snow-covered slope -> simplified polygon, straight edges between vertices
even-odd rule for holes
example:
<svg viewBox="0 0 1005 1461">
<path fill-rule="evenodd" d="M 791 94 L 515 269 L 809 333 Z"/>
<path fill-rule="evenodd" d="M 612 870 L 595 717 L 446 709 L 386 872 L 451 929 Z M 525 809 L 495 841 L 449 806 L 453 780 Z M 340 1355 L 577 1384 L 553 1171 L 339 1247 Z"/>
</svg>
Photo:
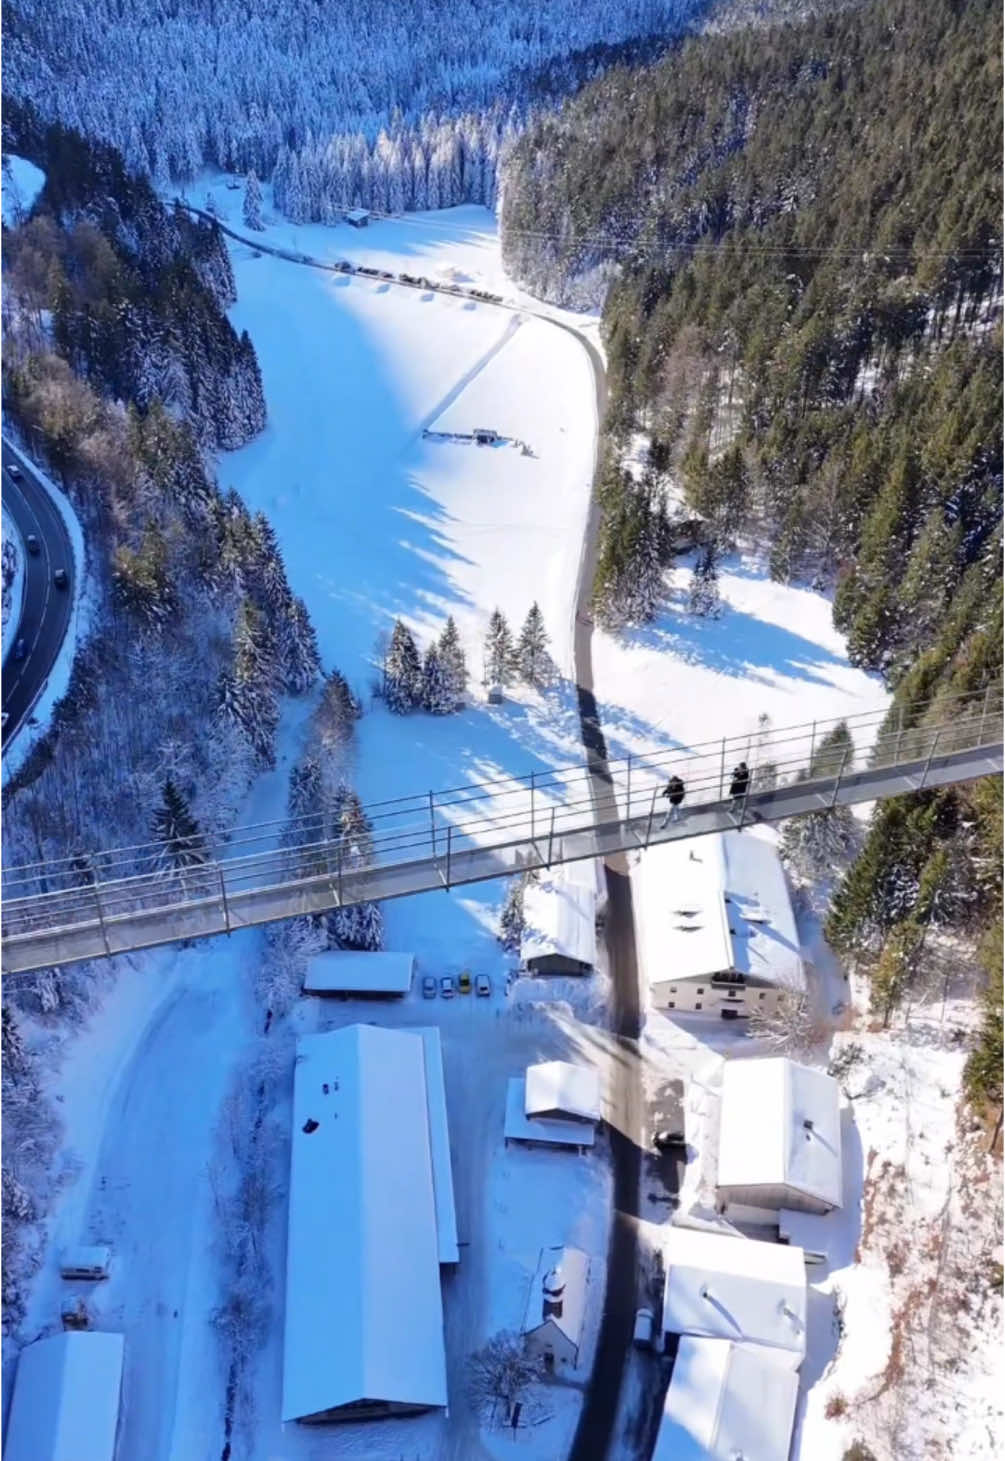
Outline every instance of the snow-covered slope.
<svg viewBox="0 0 1005 1461">
<path fill-rule="evenodd" d="M 3 156 L 0 190 L 3 222 L 9 226 L 15 225 L 27 214 L 45 183 L 45 173 L 28 160 L 13 154 Z"/>
</svg>

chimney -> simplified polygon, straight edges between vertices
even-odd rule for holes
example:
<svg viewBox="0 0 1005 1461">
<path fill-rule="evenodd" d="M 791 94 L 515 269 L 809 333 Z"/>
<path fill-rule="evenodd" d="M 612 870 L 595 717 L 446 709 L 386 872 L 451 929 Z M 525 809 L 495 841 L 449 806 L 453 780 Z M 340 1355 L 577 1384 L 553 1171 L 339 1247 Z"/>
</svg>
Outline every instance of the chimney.
<svg viewBox="0 0 1005 1461">
<path fill-rule="evenodd" d="M 543 1302 L 543 1318 L 553 1317 L 560 1318 L 562 1314 L 565 1282 L 558 1265 L 547 1273 L 542 1280 Z"/>
</svg>

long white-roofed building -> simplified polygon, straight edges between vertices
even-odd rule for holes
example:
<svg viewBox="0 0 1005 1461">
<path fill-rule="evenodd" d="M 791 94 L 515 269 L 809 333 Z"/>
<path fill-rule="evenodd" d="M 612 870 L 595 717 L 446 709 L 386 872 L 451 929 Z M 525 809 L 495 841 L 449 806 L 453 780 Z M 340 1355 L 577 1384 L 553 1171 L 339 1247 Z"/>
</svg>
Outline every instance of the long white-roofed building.
<svg viewBox="0 0 1005 1461">
<path fill-rule="evenodd" d="M 794 914 L 784 871 L 775 846 L 755 833 L 736 831 L 674 841 L 646 851 L 636 874 L 643 882 L 641 940 L 643 965 L 654 1007 L 675 1013 L 700 1013 L 736 1018 L 747 1016 L 755 1005 L 771 1008 L 783 991 L 804 989 L 805 977 Z"/>
<path fill-rule="evenodd" d="M 521 961 L 529 972 L 537 974 L 584 974 L 596 969 L 597 945 L 596 932 L 597 900 L 594 877 L 585 882 L 564 879 L 556 870 L 555 874 L 528 883 L 524 893 L 524 930 L 521 943 Z"/>
<path fill-rule="evenodd" d="M 40 1340 L 24 1348 L 19 1356 L 3 1453 L 5 1461 L 112 1461 L 115 1455 L 124 1349 L 123 1335 L 92 1331 L 68 1331 Z"/>
<path fill-rule="evenodd" d="M 721 1203 L 775 1213 L 783 1209 L 825 1214 L 842 1205 L 842 1167 L 840 1089 L 833 1076 L 784 1058 L 728 1060 L 723 1068 L 718 1157 L 717 1194 Z"/>
<path fill-rule="evenodd" d="M 722 1339 L 684 1336 L 679 1342 L 652 1461 L 788 1461 L 798 1390 L 798 1374 L 774 1358 L 771 1351 Z"/>
<path fill-rule="evenodd" d="M 282 1420 L 337 1421 L 446 1407 L 447 1396 L 438 1232 L 425 1067 L 427 1044 L 419 1033 L 360 1024 L 298 1040 L 295 1072 L 290 1185 Z"/>
<path fill-rule="evenodd" d="M 667 1236 L 664 1251 L 666 1270 L 662 1326 L 664 1335 L 690 1335 L 764 1346 L 774 1352 L 772 1358 L 797 1371 L 806 1350 L 807 1286 L 803 1252 L 800 1248 L 673 1226 Z"/>
</svg>

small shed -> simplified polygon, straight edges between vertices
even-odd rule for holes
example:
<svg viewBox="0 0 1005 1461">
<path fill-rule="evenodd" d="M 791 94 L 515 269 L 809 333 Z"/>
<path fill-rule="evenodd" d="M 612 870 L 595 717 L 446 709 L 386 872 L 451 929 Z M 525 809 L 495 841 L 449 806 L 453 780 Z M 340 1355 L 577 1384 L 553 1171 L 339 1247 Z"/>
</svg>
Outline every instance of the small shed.
<svg viewBox="0 0 1005 1461">
<path fill-rule="evenodd" d="M 798 1374 L 774 1358 L 771 1350 L 720 1339 L 688 1337 L 680 1339 L 652 1461 L 734 1461 L 744 1457 L 754 1461 L 788 1461 L 798 1388 Z"/>
<path fill-rule="evenodd" d="M 414 956 L 406 953 L 353 951 L 328 951 L 309 959 L 304 985 L 305 991 L 320 994 L 354 994 L 376 997 L 399 997 L 408 993 L 412 986 L 415 963 Z"/>
<path fill-rule="evenodd" d="M 521 1144 L 572 1148 L 581 1152 L 595 1145 L 595 1125 L 591 1122 L 578 1120 L 556 1119 L 527 1115 L 525 1107 L 526 1097 L 526 1080 L 524 1076 L 512 1077 L 508 1082 L 504 1134 L 506 1145 L 513 1141 Z"/>
<path fill-rule="evenodd" d="M 62 1332 L 27 1346 L 19 1356 L 8 1423 L 4 1461 L 113 1461 L 116 1446 L 124 1347 L 123 1335 L 91 1331 Z"/>
<path fill-rule="evenodd" d="M 527 1067 L 526 1073 L 524 1110 L 527 1117 L 582 1123 L 596 1124 L 601 1118 L 601 1102 L 599 1074 L 594 1067 L 580 1066 L 561 1061 L 551 1061 Z"/>
<path fill-rule="evenodd" d="M 839 1082 L 829 1075 L 786 1058 L 728 1060 L 723 1069 L 718 1159 L 717 1194 L 721 1203 L 775 1212 L 786 1209 L 822 1214 L 842 1206 L 842 1164 Z"/>
<path fill-rule="evenodd" d="M 557 877 L 530 883 L 524 893 L 524 930 L 521 946 L 521 959 L 527 970 L 535 974 L 584 974 L 595 970 L 597 959 L 596 920 L 596 896 L 591 888 L 567 882 Z"/>
<path fill-rule="evenodd" d="M 369 211 L 361 208 L 349 209 L 345 214 L 346 222 L 352 226 L 358 228 L 362 228 L 367 226 L 369 221 L 370 215 Z"/>
<path fill-rule="evenodd" d="M 542 1249 L 527 1303 L 523 1328 L 526 1350 L 542 1359 L 547 1370 L 577 1367 L 585 1317 L 590 1260 L 584 1252 L 571 1246 Z"/>
<path fill-rule="evenodd" d="M 663 1334 L 692 1335 L 762 1345 L 775 1351 L 775 1359 L 795 1371 L 800 1367 L 806 1348 L 807 1285 L 803 1253 L 800 1248 L 722 1235 L 716 1232 L 673 1227 L 668 1234 L 664 1252 L 666 1271 L 663 1314 Z"/>
</svg>

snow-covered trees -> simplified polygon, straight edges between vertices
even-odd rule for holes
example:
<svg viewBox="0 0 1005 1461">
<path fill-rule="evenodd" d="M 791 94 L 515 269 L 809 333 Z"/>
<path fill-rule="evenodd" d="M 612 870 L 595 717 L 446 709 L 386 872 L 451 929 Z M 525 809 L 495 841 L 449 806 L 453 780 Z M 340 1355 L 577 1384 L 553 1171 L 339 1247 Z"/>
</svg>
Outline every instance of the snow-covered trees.
<svg viewBox="0 0 1005 1461">
<path fill-rule="evenodd" d="M 720 616 L 722 607 L 718 581 L 717 558 L 716 550 L 714 544 L 709 544 L 700 551 L 693 570 L 688 599 L 689 612 L 699 617 L 715 618 Z"/>
<path fill-rule="evenodd" d="M 322 746 L 327 750 L 332 751 L 345 746 L 351 739 L 354 733 L 355 723 L 362 715 L 362 706 L 343 675 L 337 668 L 325 675 L 321 699 L 314 718 Z"/>
<path fill-rule="evenodd" d="M 527 884 L 528 874 L 510 880 L 507 886 L 506 896 L 500 913 L 499 940 L 503 948 L 509 952 L 516 952 L 520 948 L 524 927 L 524 895 Z"/>
<path fill-rule="evenodd" d="M 780 847 L 782 855 L 797 874 L 810 881 L 845 870 L 858 844 L 855 819 L 849 807 L 837 806 L 829 810 L 791 819 L 784 824 Z M 836 776 L 853 764 L 854 746 L 847 724 L 843 721 L 821 738 L 804 779 L 815 779 Z"/>
<path fill-rule="evenodd" d="M 485 681 L 490 685 L 504 686 L 510 683 L 514 675 L 515 657 L 512 634 L 506 619 L 499 609 L 495 608 L 490 616 L 484 643 Z"/>
<path fill-rule="evenodd" d="M 155 811 L 152 823 L 153 836 L 160 845 L 156 852 L 160 867 L 178 871 L 207 861 L 207 850 L 197 822 L 191 813 L 187 801 L 170 776 L 163 784 L 161 805 Z"/>
<path fill-rule="evenodd" d="M 407 626 L 399 619 L 395 621 L 386 660 L 384 682 L 384 695 L 388 707 L 397 714 L 404 714 L 422 705 L 423 677 L 422 664 L 415 640 Z"/>
<path fill-rule="evenodd" d="M 423 665 L 422 698 L 422 708 L 431 713 L 439 715 L 448 714 L 455 708 L 456 701 L 450 691 L 448 680 L 438 648 L 435 644 L 431 644 L 427 650 Z"/>
<path fill-rule="evenodd" d="M 550 677 L 553 667 L 548 650 L 548 637 L 539 605 L 534 601 L 529 611 L 520 632 L 515 652 L 516 664 L 521 678 L 531 684 L 539 684 Z"/>
<path fill-rule="evenodd" d="M 376 651 L 381 667 L 381 679 L 376 690 L 394 713 L 405 714 L 420 708 L 436 715 L 447 714 L 463 707 L 467 678 L 465 659 L 456 625 L 449 617 L 439 639 L 430 643 L 422 656 L 413 634 L 401 620 L 396 620 L 390 637 L 379 636 Z"/>
<path fill-rule="evenodd" d="M 262 219 L 262 199 L 260 183 L 253 168 L 247 176 L 243 206 L 243 220 L 246 227 L 256 231 L 263 231 L 264 227 Z"/>
<path fill-rule="evenodd" d="M 452 702 L 451 708 L 457 708 L 463 703 L 467 688 L 468 673 L 463 649 L 454 619 L 451 615 L 447 620 L 438 643 L 439 656 L 446 683 L 447 692 Z"/>
</svg>

